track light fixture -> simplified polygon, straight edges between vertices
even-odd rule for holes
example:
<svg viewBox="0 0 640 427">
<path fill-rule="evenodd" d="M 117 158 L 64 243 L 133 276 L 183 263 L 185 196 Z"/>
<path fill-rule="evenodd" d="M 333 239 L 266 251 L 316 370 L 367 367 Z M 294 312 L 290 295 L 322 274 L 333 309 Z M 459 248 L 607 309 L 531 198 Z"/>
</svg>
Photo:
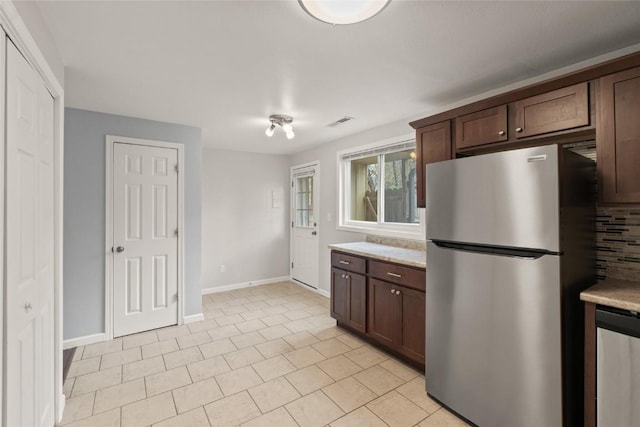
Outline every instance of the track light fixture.
<svg viewBox="0 0 640 427">
<path fill-rule="evenodd" d="M 269 137 L 272 137 L 275 132 L 276 125 L 281 127 L 285 132 L 287 139 L 293 139 L 295 136 L 292 125 L 293 118 L 289 116 L 283 115 L 270 115 L 269 119 L 271 123 L 264 133 Z"/>
</svg>

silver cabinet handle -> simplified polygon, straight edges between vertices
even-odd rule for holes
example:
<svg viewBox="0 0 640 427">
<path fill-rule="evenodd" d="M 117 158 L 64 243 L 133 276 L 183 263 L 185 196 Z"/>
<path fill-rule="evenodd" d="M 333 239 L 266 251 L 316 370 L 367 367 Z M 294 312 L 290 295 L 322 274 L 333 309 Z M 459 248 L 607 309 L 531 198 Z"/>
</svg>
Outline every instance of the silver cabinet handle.
<svg viewBox="0 0 640 427">
<path fill-rule="evenodd" d="M 519 127 L 515 129 L 517 133 L 518 132 L 519 133 L 523 131 L 523 128 Z"/>
<path fill-rule="evenodd" d="M 30 302 L 26 302 L 24 308 L 25 308 L 25 312 L 29 312 L 32 308 L 32 303 Z"/>
<path fill-rule="evenodd" d="M 349 279 L 350 277 L 347 273 L 345 276 L 345 279 Z"/>
<path fill-rule="evenodd" d="M 396 273 L 388 272 L 387 271 L 387 275 L 398 278 L 402 278 L 402 275 Z"/>
<path fill-rule="evenodd" d="M 505 131 L 501 130 L 498 132 L 499 137 L 500 136 L 504 136 L 505 135 Z"/>
<path fill-rule="evenodd" d="M 395 293 L 395 289 L 391 289 L 391 294 L 394 294 Z"/>
<path fill-rule="evenodd" d="M 339 263 L 345 265 L 350 265 L 350 262 L 341 260 L 339 260 Z"/>
<path fill-rule="evenodd" d="M 344 279 L 345 278 L 345 274 L 343 274 L 340 276 Z"/>
<path fill-rule="evenodd" d="M 116 252 L 120 253 L 124 252 L 125 248 L 123 246 L 119 246 L 116 248 Z"/>
<path fill-rule="evenodd" d="M 402 293 L 398 290 L 396 290 L 396 295 L 400 295 Z"/>
</svg>

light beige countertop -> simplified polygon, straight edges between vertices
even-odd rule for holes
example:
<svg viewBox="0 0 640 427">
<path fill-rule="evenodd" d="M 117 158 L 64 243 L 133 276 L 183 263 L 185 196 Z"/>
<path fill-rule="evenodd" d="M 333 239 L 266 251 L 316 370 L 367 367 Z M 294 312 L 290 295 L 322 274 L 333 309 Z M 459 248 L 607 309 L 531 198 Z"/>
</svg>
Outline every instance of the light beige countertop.
<svg viewBox="0 0 640 427">
<path fill-rule="evenodd" d="M 353 242 L 351 243 L 345 243 L 328 245 L 330 249 L 336 250 L 350 254 L 363 256 L 384 261 L 392 262 L 420 268 L 426 268 L 426 252 L 417 250 L 396 247 L 366 242 Z"/>
<path fill-rule="evenodd" d="M 629 281 L 614 279 L 606 279 L 591 287 L 582 292 L 580 296 L 581 300 L 611 307 L 633 311 L 640 312 L 640 282 Z"/>
</svg>

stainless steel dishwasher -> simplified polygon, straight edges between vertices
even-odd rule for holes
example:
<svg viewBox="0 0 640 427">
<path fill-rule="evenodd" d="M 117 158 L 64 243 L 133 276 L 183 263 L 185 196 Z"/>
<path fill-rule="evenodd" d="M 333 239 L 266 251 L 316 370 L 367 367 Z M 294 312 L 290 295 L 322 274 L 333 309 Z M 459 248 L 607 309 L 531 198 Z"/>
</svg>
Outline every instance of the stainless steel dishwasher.
<svg viewBox="0 0 640 427">
<path fill-rule="evenodd" d="M 596 313 L 597 339 L 597 423 L 599 427 L 635 427 L 640 426 L 640 314 L 633 312 L 611 308 L 598 306 Z"/>
</svg>

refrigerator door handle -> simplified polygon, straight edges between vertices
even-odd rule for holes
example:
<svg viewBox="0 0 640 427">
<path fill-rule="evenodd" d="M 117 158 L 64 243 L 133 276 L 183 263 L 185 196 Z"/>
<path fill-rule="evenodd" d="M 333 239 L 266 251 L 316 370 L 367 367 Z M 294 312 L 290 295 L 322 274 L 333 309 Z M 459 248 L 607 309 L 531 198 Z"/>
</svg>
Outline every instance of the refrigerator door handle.
<svg viewBox="0 0 640 427">
<path fill-rule="evenodd" d="M 526 249 L 502 247 L 487 245 L 483 245 L 460 243 L 441 241 L 433 241 L 433 244 L 443 249 L 453 250 L 474 253 L 491 255 L 530 260 L 535 260 L 547 255 L 561 255 L 561 253 L 548 251 L 544 250 Z"/>
</svg>

